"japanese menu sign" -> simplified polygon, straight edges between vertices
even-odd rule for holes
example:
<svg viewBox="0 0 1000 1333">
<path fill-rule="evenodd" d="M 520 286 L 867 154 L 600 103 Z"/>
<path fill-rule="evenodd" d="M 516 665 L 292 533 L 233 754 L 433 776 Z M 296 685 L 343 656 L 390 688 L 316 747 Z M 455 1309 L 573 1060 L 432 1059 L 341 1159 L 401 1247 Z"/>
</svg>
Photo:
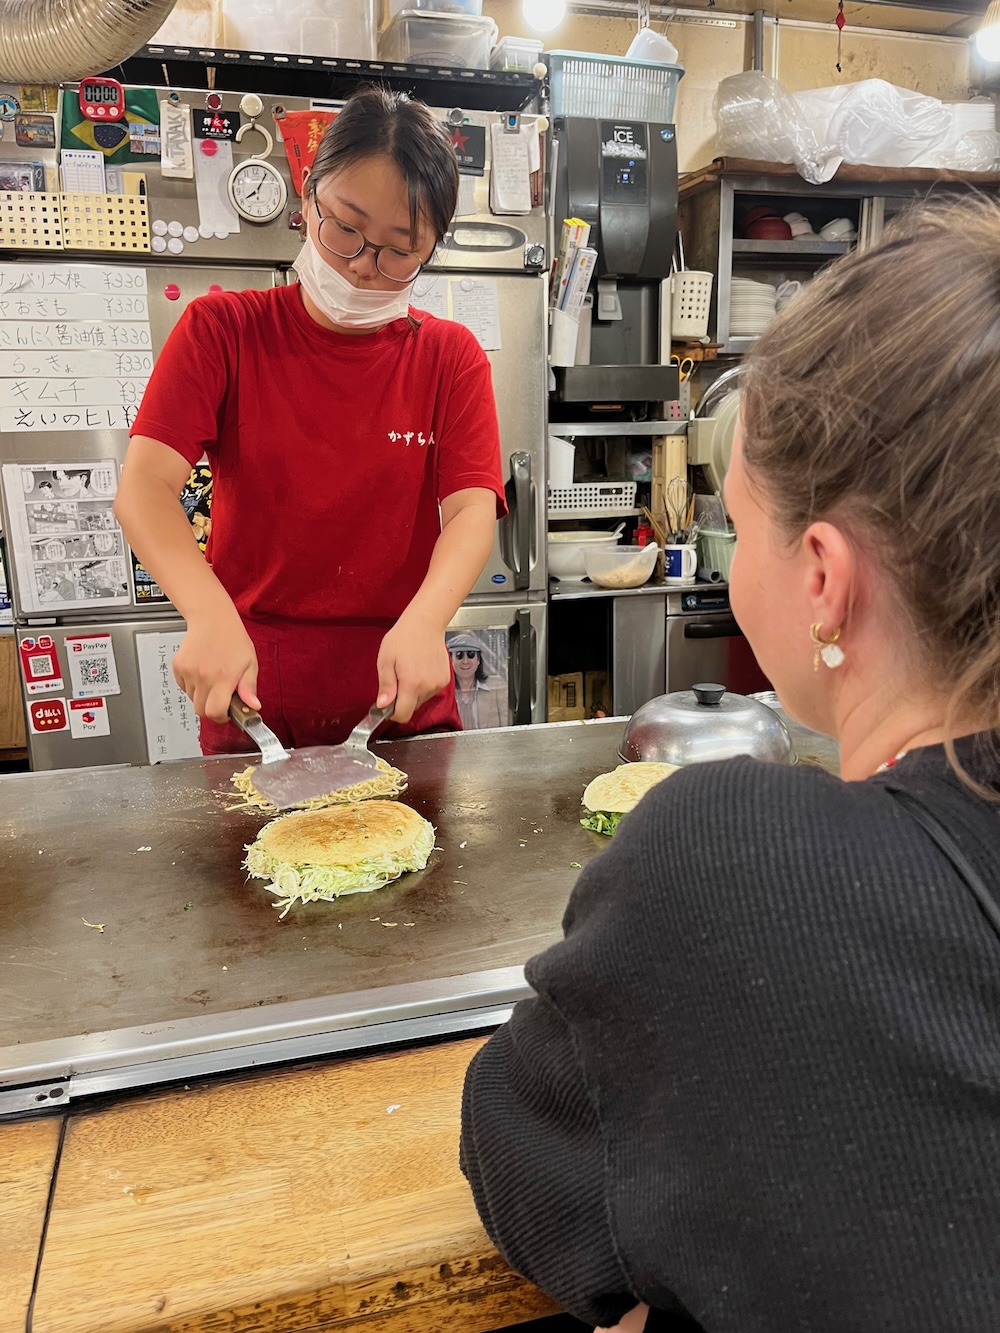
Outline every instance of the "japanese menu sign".
<svg viewBox="0 0 1000 1333">
<path fill-rule="evenodd" d="M 113 459 L 86 465 L 54 464 L 4 464 L 1 475 L 10 519 L 9 540 L 22 610 L 27 614 L 131 605 L 126 548 L 123 535 L 112 510 L 117 487 L 117 468 Z"/>
<path fill-rule="evenodd" d="M 44 431 L 128 430 L 134 422 L 153 364 L 145 269 L 114 266 L 0 263 L 0 431 L 16 434 Z"/>
</svg>

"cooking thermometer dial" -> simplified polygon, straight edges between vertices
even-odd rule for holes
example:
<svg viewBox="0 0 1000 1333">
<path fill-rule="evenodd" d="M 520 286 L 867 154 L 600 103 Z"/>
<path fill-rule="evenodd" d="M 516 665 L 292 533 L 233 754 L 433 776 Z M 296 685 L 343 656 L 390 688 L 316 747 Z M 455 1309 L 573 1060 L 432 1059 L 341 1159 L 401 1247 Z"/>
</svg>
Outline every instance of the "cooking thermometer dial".
<svg viewBox="0 0 1000 1333">
<path fill-rule="evenodd" d="M 105 77 L 93 77 L 82 80 L 79 87 L 79 106 L 81 114 L 91 121 L 115 122 L 125 117 L 125 94 L 122 85 L 115 80 Z"/>
<path fill-rule="evenodd" d="M 229 197 L 240 216 L 251 222 L 260 223 L 269 222 L 280 215 L 287 203 L 287 190 L 285 182 L 279 171 L 267 160 L 256 158 L 249 158 L 237 164 L 231 172 L 228 183 Z"/>
</svg>

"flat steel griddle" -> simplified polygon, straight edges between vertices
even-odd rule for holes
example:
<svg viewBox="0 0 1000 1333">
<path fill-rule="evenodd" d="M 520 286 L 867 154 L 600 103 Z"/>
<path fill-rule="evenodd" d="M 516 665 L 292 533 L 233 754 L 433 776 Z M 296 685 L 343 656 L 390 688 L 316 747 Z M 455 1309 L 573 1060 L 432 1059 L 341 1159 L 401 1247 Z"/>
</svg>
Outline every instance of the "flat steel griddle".
<svg viewBox="0 0 1000 1333">
<path fill-rule="evenodd" d="M 616 765 L 622 723 L 611 721 L 415 739 L 377 748 L 410 776 L 405 800 L 436 826 L 438 847 L 428 868 L 378 892 L 294 907 L 281 922 L 271 894 L 241 871 L 242 853 L 264 821 L 258 814 L 226 810 L 228 781 L 242 760 L 195 760 L 146 768 L 80 770 L 0 779 L 0 1115 L 44 1106 L 79 1095 L 492 1025 L 525 993 L 522 964 L 558 937 L 561 917 L 579 869 L 604 843 L 579 825 L 581 791 L 593 776 Z"/>
</svg>

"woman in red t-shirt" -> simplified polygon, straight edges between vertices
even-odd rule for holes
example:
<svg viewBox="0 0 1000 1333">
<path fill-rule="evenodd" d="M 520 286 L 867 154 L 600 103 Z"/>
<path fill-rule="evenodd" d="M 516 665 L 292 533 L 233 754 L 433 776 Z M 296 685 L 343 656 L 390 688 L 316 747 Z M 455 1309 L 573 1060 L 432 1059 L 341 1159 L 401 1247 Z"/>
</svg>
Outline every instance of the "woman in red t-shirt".
<svg viewBox="0 0 1000 1333">
<path fill-rule="evenodd" d="M 487 359 L 469 330 L 411 309 L 412 286 L 454 217 L 459 182 L 448 134 L 424 105 L 375 87 L 355 95 L 329 128 L 303 185 L 304 245 L 295 266 L 299 282 L 269 290 L 209 295 L 190 304 L 159 356 L 134 427 L 115 509 L 132 547 L 187 621 L 187 634 L 174 662 L 174 674 L 202 718 L 202 747 L 208 754 L 249 747 L 226 717 L 233 693 L 260 711 L 285 744 L 298 746 L 342 739 L 375 702 L 394 704 L 396 734 L 460 727 L 444 631 L 484 567 L 504 505 L 496 414 Z M 205 560 L 178 500 L 191 469 L 207 454 L 214 477 L 212 530 Z"/>
</svg>

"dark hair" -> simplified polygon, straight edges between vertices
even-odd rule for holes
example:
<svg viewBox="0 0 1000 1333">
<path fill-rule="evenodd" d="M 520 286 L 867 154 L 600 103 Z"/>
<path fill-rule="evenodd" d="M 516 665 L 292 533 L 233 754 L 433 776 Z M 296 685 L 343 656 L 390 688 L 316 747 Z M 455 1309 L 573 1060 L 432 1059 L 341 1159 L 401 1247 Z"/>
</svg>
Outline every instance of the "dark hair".
<svg viewBox="0 0 1000 1333">
<path fill-rule="evenodd" d="M 1000 209 L 991 199 L 975 197 L 910 209 L 887 230 L 883 243 L 835 263 L 805 288 L 762 336 L 746 364 L 742 402 L 745 461 L 790 537 L 796 538 L 816 519 L 828 517 L 877 554 L 911 627 L 920 667 L 948 695 L 947 731 L 972 716 L 1000 728 L 1000 490 L 996 483 L 998 456 L 997 405 L 1000 400 Z"/>
<path fill-rule="evenodd" d="M 410 99 L 406 94 L 375 85 L 362 87 L 349 98 L 322 138 L 312 166 L 309 181 L 314 190 L 326 178 L 359 161 L 379 156 L 389 159 L 404 178 L 408 194 L 412 244 L 422 215 L 426 219 L 439 243 L 447 231 L 457 207 L 459 176 L 455 151 L 446 130 L 425 104 Z"/>
</svg>

